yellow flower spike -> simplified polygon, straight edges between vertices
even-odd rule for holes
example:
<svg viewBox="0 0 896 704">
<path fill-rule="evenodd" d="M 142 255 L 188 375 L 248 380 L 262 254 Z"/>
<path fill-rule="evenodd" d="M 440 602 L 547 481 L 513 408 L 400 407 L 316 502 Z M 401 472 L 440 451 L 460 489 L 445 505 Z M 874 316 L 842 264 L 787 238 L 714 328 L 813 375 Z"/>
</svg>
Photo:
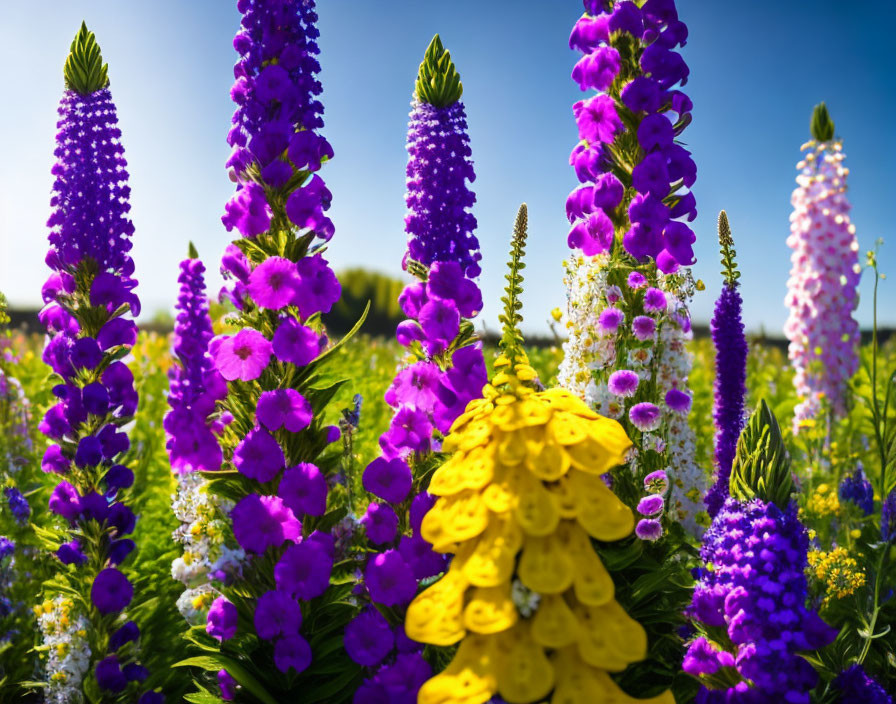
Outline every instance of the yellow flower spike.
<svg viewBox="0 0 896 704">
<path fill-rule="evenodd" d="M 575 497 L 577 504 L 577 520 L 591 537 L 604 541 L 614 541 L 627 537 L 634 528 L 634 517 L 630 509 L 621 502 L 598 476 L 587 474 L 571 469 L 569 473 L 570 490 Z"/>
<path fill-rule="evenodd" d="M 542 538 L 526 536 L 518 568 L 518 575 L 527 588 L 541 594 L 559 594 L 572 586 L 574 577 L 574 568 L 568 552 L 553 536 Z"/>
<path fill-rule="evenodd" d="M 497 673 L 498 691 L 501 697 L 510 704 L 526 704 L 539 701 L 548 695 L 554 686 L 554 669 L 541 648 L 533 641 L 528 624 L 523 622 L 497 638 Z"/>
<path fill-rule="evenodd" d="M 624 693 L 607 673 L 589 666 L 581 660 L 575 648 L 565 648 L 556 652 L 552 659 L 555 669 L 557 684 L 550 702 L 554 704 L 594 704 L 598 702 L 602 704 L 675 704 L 674 696 L 668 691 L 658 696 L 647 699 L 635 699 Z"/>
<path fill-rule="evenodd" d="M 560 515 L 557 505 L 548 491 L 544 489 L 543 484 L 528 473 L 523 472 L 521 485 L 519 487 L 519 498 L 513 514 L 526 535 L 541 537 L 548 536 L 556 530 L 560 520 Z"/>
<path fill-rule="evenodd" d="M 578 621 L 562 595 L 545 595 L 540 602 L 537 610 L 532 620 L 532 635 L 534 640 L 543 647 L 554 649 L 561 648 L 575 643 L 579 636 L 579 628 Z"/>
<path fill-rule="evenodd" d="M 455 557 L 453 565 L 460 569 L 471 584 L 480 587 L 491 587 L 510 582 L 515 564 L 516 554 L 522 545 L 523 540 L 522 531 L 510 515 L 502 518 L 493 517 L 486 530 L 475 544 L 468 543 L 462 546 Z"/>
<path fill-rule="evenodd" d="M 533 381 L 538 375 L 534 368 L 526 364 L 518 364 L 515 368 L 515 372 L 516 376 L 520 381 L 525 382 Z"/>
<path fill-rule="evenodd" d="M 518 620 L 518 613 L 512 599 L 510 583 L 506 582 L 499 586 L 483 588 L 479 587 L 472 589 L 469 595 L 469 600 L 464 611 L 464 625 L 470 631 L 481 634 L 495 634 L 506 630 L 514 626 Z"/>
<path fill-rule="evenodd" d="M 405 621 L 405 632 L 411 639 L 435 645 L 452 645 L 462 638 L 466 633 L 463 623 L 464 593 L 468 585 L 466 577 L 458 570 L 452 568 L 437 582 L 416 596 L 408 608 Z"/>
<path fill-rule="evenodd" d="M 602 606 L 589 606 L 577 604 L 572 607 L 580 623 L 580 637 L 577 642 L 579 652 L 583 660 L 594 667 L 614 672 L 622 671 L 628 664 L 642 660 L 646 657 L 647 649 L 646 633 L 641 625 L 629 617 L 617 601 L 613 600 Z"/>
<path fill-rule="evenodd" d="M 441 497 L 423 519 L 421 526 L 421 534 L 438 552 L 445 552 L 449 545 L 474 538 L 484 531 L 488 523 L 488 509 L 480 493 L 468 489 L 452 496 Z"/>
<path fill-rule="evenodd" d="M 496 666 L 496 657 L 494 639 L 486 636 L 472 635 L 462 641 L 453 659 L 443 672 L 424 683 L 418 693 L 417 704 L 484 704 L 490 700 L 497 691 Z"/>
</svg>

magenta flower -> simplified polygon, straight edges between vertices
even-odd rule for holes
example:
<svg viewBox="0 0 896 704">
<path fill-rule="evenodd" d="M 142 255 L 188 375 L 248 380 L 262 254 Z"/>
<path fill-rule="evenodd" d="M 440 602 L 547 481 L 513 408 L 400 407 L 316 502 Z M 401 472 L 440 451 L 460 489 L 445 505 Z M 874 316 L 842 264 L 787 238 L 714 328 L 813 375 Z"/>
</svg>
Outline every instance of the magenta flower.
<svg viewBox="0 0 896 704">
<path fill-rule="evenodd" d="M 665 293 L 660 289 L 652 287 L 645 290 L 644 301 L 644 309 L 649 312 L 661 312 L 667 308 L 667 301 Z"/>
<path fill-rule="evenodd" d="M 386 402 L 392 407 L 407 406 L 427 412 L 433 412 L 437 398 L 436 394 L 440 378 L 440 372 L 436 364 L 429 362 L 417 362 L 400 371 L 386 392 L 385 397 Z"/>
<path fill-rule="evenodd" d="M 468 318 L 475 317 L 481 310 L 483 305 L 481 292 L 475 282 L 466 278 L 460 264 L 456 261 L 437 261 L 432 264 L 425 289 L 428 297 L 454 302 L 461 316 Z"/>
<path fill-rule="evenodd" d="M 233 381 L 238 379 L 242 381 L 251 381 L 257 379 L 268 365 L 272 352 L 271 343 L 259 332 L 250 328 L 246 328 L 240 331 L 233 336 L 228 336 L 221 341 L 214 353 L 214 360 L 216 368 L 226 380 Z"/>
<path fill-rule="evenodd" d="M 361 524 L 365 527 L 367 535 L 371 542 L 375 544 L 383 544 L 393 541 L 397 535 L 398 523 L 398 517 L 394 510 L 386 504 L 375 502 L 371 502 L 368 506 L 365 514 L 361 519 Z"/>
<path fill-rule="evenodd" d="M 236 608 L 233 603 L 223 596 L 219 596 L 212 604 L 208 612 L 206 630 L 209 634 L 221 641 L 231 639 L 236 633 L 238 625 L 238 613 Z"/>
<path fill-rule="evenodd" d="M 247 551 L 262 554 L 269 547 L 279 547 L 285 540 L 295 541 L 301 536 L 301 524 L 280 497 L 250 494 L 239 501 L 231 512 L 234 535 L 240 546 Z"/>
<path fill-rule="evenodd" d="M 675 412 L 685 415 L 689 412 L 691 405 L 691 397 L 688 393 L 672 387 L 665 395 L 665 402 L 666 406 Z"/>
<path fill-rule="evenodd" d="M 297 544 L 289 545 L 274 570 L 275 581 L 278 589 L 304 600 L 309 600 L 321 595 L 328 588 L 333 562 L 332 552 L 320 541 L 309 538 Z"/>
<path fill-rule="evenodd" d="M 663 529 L 661 524 L 658 520 L 646 518 L 640 520 L 635 527 L 635 531 L 636 535 L 639 539 L 652 542 L 657 540 L 663 536 Z"/>
<path fill-rule="evenodd" d="M 592 98 L 573 104 L 573 110 L 581 139 L 593 143 L 612 143 L 616 135 L 623 127 L 622 123 L 618 116 L 613 99 L 608 95 L 596 95 Z"/>
<path fill-rule="evenodd" d="M 107 568 L 100 571 L 94 580 L 91 590 L 91 601 L 102 615 L 120 612 L 130 603 L 133 597 L 133 587 L 126 577 L 119 570 L 112 568 Z"/>
<path fill-rule="evenodd" d="M 419 322 L 425 336 L 423 343 L 426 350 L 430 355 L 438 354 L 445 350 L 450 343 L 456 338 L 459 331 L 460 315 L 456 306 L 453 301 L 431 300 L 420 309 Z"/>
<path fill-rule="evenodd" d="M 280 482 L 278 490 L 278 494 L 285 504 L 292 510 L 295 515 L 303 515 L 322 516 L 326 512 L 327 494 L 327 484 L 326 479 L 317 466 L 310 463 L 301 463 L 293 467 L 286 469 Z"/>
<path fill-rule="evenodd" d="M 255 428 L 248 433 L 234 450 L 233 457 L 233 464 L 241 474 L 261 482 L 271 481 L 285 465 L 285 459 L 282 448 L 273 436 L 263 428 Z"/>
<path fill-rule="evenodd" d="M 305 319 L 318 312 L 328 313 L 341 294 L 341 287 L 335 275 L 321 255 L 302 258 L 296 265 L 299 278 L 299 284 L 294 303 L 298 307 L 301 317 Z"/>
<path fill-rule="evenodd" d="M 407 496 L 413 482 L 411 471 L 406 462 L 400 458 L 387 459 L 383 457 L 378 457 L 369 464 L 363 474 L 363 489 L 384 500 L 394 504 L 401 503 Z M 416 502 L 419 497 L 414 497 Z"/>
<path fill-rule="evenodd" d="M 625 320 L 625 314 L 619 309 L 611 306 L 602 311 L 598 319 L 598 326 L 605 332 L 615 332 Z"/>
<path fill-rule="evenodd" d="M 360 612 L 346 627 L 344 635 L 344 644 L 346 651 L 354 662 L 366 667 L 374 667 L 380 664 L 393 649 L 395 641 L 392 629 L 386 619 L 377 609 L 370 607 Z"/>
<path fill-rule="evenodd" d="M 639 501 L 637 508 L 638 513 L 645 516 L 654 516 L 662 512 L 664 507 L 664 500 L 662 496 L 657 494 L 651 494 L 644 497 Z"/>
<path fill-rule="evenodd" d="M 273 353 L 278 360 L 301 366 L 307 365 L 321 354 L 326 343 L 326 336 L 320 336 L 313 330 L 290 317 L 282 321 L 275 331 L 272 341 L 272 347 Z"/>
<path fill-rule="evenodd" d="M 389 430 L 381 437 L 385 442 L 400 451 L 425 452 L 429 450 L 433 427 L 429 418 L 425 412 L 413 408 L 401 407 L 393 418 Z"/>
<path fill-rule="evenodd" d="M 647 281 L 646 277 L 641 273 L 637 271 L 632 271 L 629 275 L 627 281 L 628 286 L 632 289 L 638 290 L 646 285 Z"/>
<path fill-rule="evenodd" d="M 366 585 L 373 601 L 388 606 L 403 605 L 409 603 L 416 593 L 417 583 L 412 571 L 399 552 L 393 549 L 377 555 L 368 562 L 364 575 Z"/>
<path fill-rule="evenodd" d="M 299 286 L 299 280 L 296 264 L 288 259 L 281 257 L 270 257 L 252 271 L 249 277 L 248 290 L 252 298 L 258 306 L 274 310 L 278 310 L 292 303 L 298 294 Z"/>
<path fill-rule="evenodd" d="M 270 227 L 272 213 L 262 187 L 254 182 L 247 182 L 240 187 L 225 206 L 225 214 L 221 219 L 228 232 L 235 228 L 245 237 L 252 238 L 267 231 Z"/>
<path fill-rule="evenodd" d="M 568 245 L 572 248 L 578 248 L 589 257 L 608 251 L 612 245 L 614 234 L 614 227 L 612 222 L 602 210 L 596 210 L 583 220 L 579 220 L 572 228 L 568 235 Z"/>
<path fill-rule="evenodd" d="M 648 316 L 643 316 L 639 315 L 634 318 L 632 322 L 632 330 L 635 337 L 641 342 L 653 339 L 656 332 L 656 321 L 652 318 Z"/>
<path fill-rule="evenodd" d="M 313 416 L 313 412 L 310 403 L 297 391 L 293 389 L 275 389 L 277 390 L 263 392 L 259 398 L 256 411 L 257 421 L 272 432 L 284 427 L 288 432 L 295 433 L 309 427 Z"/>
<path fill-rule="evenodd" d="M 287 636 L 297 633 L 301 627 L 303 619 L 301 609 L 293 597 L 281 591 L 271 590 L 262 595 L 257 602 L 254 617 L 255 630 L 259 637 L 265 640 L 272 640 L 280 636 Z"/>
<path fill-rule="evenodd" d="M 617 396 L 626 397 L 630 397 L 634 395 L 637 390 L 640 380 L 636 372 L 628 370 L 619 370 L 612 373 L 608 380 L 608 388 L 611 393 Z"/>
<path fill-rule="evenodd" d="M 659 425 L 661 421 L 661 413 L 659 408 L 651 402 L 643 402 L 633 405 L 629 412 L 629 419 L 636 428 L 642 432 L 648 432 L 656 429 Z"/>
<path fill-rule="evenodd" d="M 312 651 L 306 640 L 297 634 L 279 639 L 276 643 L 274 649 L 274 659 L 276 667 L 285 674 L 292 668 L 298 673 L 308 668 L 312 660 Z"/>
<path fill-rule="evenodd" d="M 572 77 L 579 85 L 582 92 L 591 89 L 602 91 L 607 90 L 620 71 L 620 54 L 615 48 L 605 45 L 592 53 L 584 55 L 575 66 L 572 73 Z"/>
</svg>

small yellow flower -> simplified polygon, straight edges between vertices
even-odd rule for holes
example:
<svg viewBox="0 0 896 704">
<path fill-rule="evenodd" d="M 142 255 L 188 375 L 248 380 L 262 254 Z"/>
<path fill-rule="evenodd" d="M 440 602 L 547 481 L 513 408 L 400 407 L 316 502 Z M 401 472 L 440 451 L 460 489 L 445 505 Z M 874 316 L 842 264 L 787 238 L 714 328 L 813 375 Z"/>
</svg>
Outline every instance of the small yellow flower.
<svg viewBox="0 0 896 704">
<path fill-rule="evenodd" d="M 551 312 L 551 315 L 555 322 L 559 322 L 562 317 L 562 311 L 559 307 L 555 307 Z"/>
<path fill-rule="evenodd" d="M 856 590 L 865 585 L 866 579 L 865 575 L 858 567 L 857 561 L 849 555 L 845 548 L 838 547 L 828 552 L 815 550 L 809 552 L 808 556 L 809 570 L 819 582 L 825 585 L 826 596 L 823 603 L 828 604 L 835 599 L 840 599 L 854 594 Z"/>
</svg>

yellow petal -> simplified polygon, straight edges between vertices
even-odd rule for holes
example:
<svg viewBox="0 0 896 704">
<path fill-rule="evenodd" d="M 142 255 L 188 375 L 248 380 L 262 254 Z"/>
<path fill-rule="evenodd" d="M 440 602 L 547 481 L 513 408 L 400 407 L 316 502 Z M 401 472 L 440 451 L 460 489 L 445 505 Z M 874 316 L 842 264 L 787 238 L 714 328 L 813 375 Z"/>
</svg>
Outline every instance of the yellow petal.
<svg viewBox="0 0 896 704">
<path fill-rule="evenodd" d="M 570 445 L 580 443 L 584 441 L 590 437 L 589 428 L 590 421 L 588 421 L 568 412 L 559 411 L 554 413 L 548 425 L 549 432 L 557 443 L 564 445 Z"/>
<path fill-rule="evenodd" d="M 488 509 L 481 496 L 478 492 L 466 490 L 452 496 L 438 498 L 434 506 L 423 519 L 421 526 L 421 534 L 438 552 L 445 552 L 449 545 L 471 539 L 482 533 L 488 525 Z"/>
<path fill-rule="evenodd" d="M 634 528 L 634 517 L 630 509 L 621 502 L 598 476 L 571 469 L 568 475 L 572 490 L 577 502 L 577 519 L 590 536 L 603 541 L 616 541 L 628 536 Z"/>
<path fill-rule="evenodd" d="M 452 661 L 443 672 L 424 683 L 418 694 L 417 704 L 484 704 L 492 698 L 497 690 L 494 638 L 472 635 L 462 641 Z"/>
<path fill-rule="evenodd" d="M 657 696 L 645 699 L 632 697 L 625 693 L 612 679 L 606 672 L 595 670 L 593 675 L 599 687 L 603 688 L 604 698 L 600 700 L 609 704 L 675 704 L 675 699 L 671 692 L 667 691 Z"/>
<path fill-rule="evenodd" d="M 556 505 L 561 518 L 566 519 L 572 519 L 576 517 L 578 512 L 576 497 L 572 490 L 572 484 L 569 480 L 569 476 L 564 476 L 555 481 L 545 485 Z"/>
<path fill-rule="evenodd" d="M 608 448 L 608 446 L 590 437 L 582 442 L 566 447 L 572 465 L 578 469 L 585 472 L 598 475 L 605 473 L 622 463 L 624 459 L 624 454 Z"/>
<path fill-rule="evenodd" d="M 560 515 L 556 504 L 549 493 L 544 488 L 542 482 L 523 471 L 518 501 L 514 510 L 514 514 L 521 528 L 527 535 L 538 536 L 547 536 L 554 532 L 560 520 Z"/>
<path fill-rule="evenodd" d="M 515 625 L 518 619 L 518 613 L 511 597 L 511 587 L 509 581 L 499 586 L 484 588 L 474 588 L 469 593 L 469 600 L 464 612 L 464 623 L 467 629 L 473 632 L 483 634 L 495 634 L 506 630 Z"/>
<path fill-rule="evenodd" d="M 580 623 L 580 637 L 577 643 L 581 657 L 592 666 L 615 672 L 623 670 L 628 664 L 642 660 L 646 657 L 647 645 L 646 633 L 641 625 L 629 617 L 617 601 L 613 600 L 601 606 L 590 606 L 575 604 L 572 608 Z"/>
<path fill-rule="evenodd" d="M 562 446 L 553 442 L 544 442 L 538 453 L 526 454 L 526 467 L 537 477 L 546 481 L 557 481 L 566 474 L 570 466 L 570 457 Z"/>
<path fill-rule="evenodd" d="M 554 685 L 554 671 L 542 648 L 535 643 L 526 624 L 520 623 L 511 630 L 499 636 L 497 647 L 497 673 L 498 691 L 502 698 L 510 704 L 526 704 L 539 701 L 548 695 Z"/>
<path fill-rule="evenodd" d="M 586 418 L 598 417 L 582 400 L 567 390 L 561 387 L 555 387 L 542 392 L 540 395 L 543 401 L 548 402 L 554 410 L 571 412 Z"/>
<path fill-rule="evenodd" d="M 485 447 L 477 447 L 467 453 L 458 452 L 434 472 L 427 491 L 437 496 L 446 496 L 455 494 L 465 489 L 479 490 L 486 486 L 493 478 L 494 470 L 494 462 L 490 449 Z"/>
<path fill-rule="evenodd" d="M 462 546 L 455 557 L 453 564 L 462 571 L 471 584 L 481 587 L 490 587 L 509 582 L 515 565 L 516 555 L 522 544 L 522 533 L 515 521 L 509 516 L 493 516 L 486 531 L 476 540 Z"/>
<path fill-rule="evenodd" d="M 567 604 L 562 595 L 544 595 L 532 620 L 532 637 L 540 645 L 547 648 L 555 649 L 574 644 L 578 637 L 578 623 L 574 614 Z"/>
<path fill-rule="evenodd" d="M 542 594 L 554 594 L 561 593 L 573 585 L 574 569 L 567 552 L 554 536 L 543 538 L 527 536 L 524 542 L 523 550 L 518 569 L 519 578 L 527 588 Z"/>
<path fill-rule="evenodd" d="M 482 492 L 482 498 L 484 503 L 490 511 L 500 514 L 510 511 L 517 503 L 519 487 L 521 481 L 520 477 L 523 470 L 519 466 L 513 467 L 506 467 L 498 464 L 495 468 L 494 476 L 491 482 Z"/>
<path fill-rule="evenodd" d="M 503 433 L 493 439 L 493 443 L 497 443 L 497 458 L 499 462 L 506 466 L 514 466 L 522 462 L 526 455 L 526 445 L 523 436 L 519 433 L 514 432 L 512 433 Z"/>
<path fill-rule="evenodd" d="M 605 604 L 614 598 L 615 588 L 612 579 L 592 546 L 588 536 L 578 523 L 570 521 L 564 521 L 558 534 L 562 544 L 566 545 L 575 566 L 574 592 L 578 601 L 586 605 L 597 606 Z"/>
<path fill-rule="evenodd" d="M 484 417 L 478 417 L 470 421 L 455 438 L 457 449 L 468 451 L 476 447 L 487 444 L 490 440 L 494 432 L 494 428 L 491 422 Z"/>
<path fill-rule="evenodd" d="M 417 595 L 408 607 L 405 620 L 405 631 L 410 638 L 419 642 L 445 646 L 458 642 L 466 633 L 463 623 L 464 596 L 468 583 L 461 571 L 451 568 L 440 580 Z"/>
</svg>

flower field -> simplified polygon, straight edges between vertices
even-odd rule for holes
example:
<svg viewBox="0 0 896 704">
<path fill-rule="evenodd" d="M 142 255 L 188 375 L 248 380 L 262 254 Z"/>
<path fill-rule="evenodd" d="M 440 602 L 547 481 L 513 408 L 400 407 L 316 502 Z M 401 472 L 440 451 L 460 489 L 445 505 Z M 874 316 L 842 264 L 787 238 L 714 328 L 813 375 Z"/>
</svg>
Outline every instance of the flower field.
<svg viewBox="0 0 896 704">
<path fill-rule="evenodd" d="M 686 147 L 687 131 L 698 111 L 686 93 L 688 28 L 672 0 L 587 0 L 569 38 L 571 79 L 584 95 L 571 109 L 570 171 L 579 183 L 564 202 L 569 228 L 557 249 L 567 300 L 554 309 L 554 345 L 524 338 L 528 207 L 522 204 L 509 230 L 509 252 L 497 339 L 481 333 L 483 256 L 476 217 L 475 162 L 459 69 L 436 34 L 408 88 L 406 253 L 394 266 L 403 284 L 378 274 L 376 298 L 342 335 L 329 316 L 356 289 L 329 264 L 328 243 L 340 234 L 327 213 L 336 198 L 325 181 L 330 160 L 346 157 L 324 137 L 320 36 L 314 0 L 237 0 L 232 124 L 220 134 L 232 151 L 223 169 L 235 187 L 221 210 L 221 259 L 203 258 L 190 241 L 178 269 L 173 332 L 157 333 L 139 324 L 141 282 L 160 275 L 134 261 L 128 166 L 109 76 L 97 38 L 83 23 L 66 55 L 52 171 L 41 335 L 14 328 L 0 303 L 0 702 L 63 704 L 257 703 L 452 704 L 892 703 L 896 676 L 896 338 L 878 334 L 879 247 L 863 253 L 850 217 L 844 144 L 824 103 L 814 108 L 792 195 L 786 348 L 745 333 L 737 227 L 722 210 L 716 224 L 722 274 L 708 336 L 695 335 L 689 306 L 705 285 L 693 275 L 698 166 Z M 856 318 L 860 277 L 873 278 L 873 329 L 863 336 Z M 394 336 L 372 336 L 364 322 L 397 314 Z M 209 291 L 209 271 L 220 267 L 225 286 Z"/>
</svg>

